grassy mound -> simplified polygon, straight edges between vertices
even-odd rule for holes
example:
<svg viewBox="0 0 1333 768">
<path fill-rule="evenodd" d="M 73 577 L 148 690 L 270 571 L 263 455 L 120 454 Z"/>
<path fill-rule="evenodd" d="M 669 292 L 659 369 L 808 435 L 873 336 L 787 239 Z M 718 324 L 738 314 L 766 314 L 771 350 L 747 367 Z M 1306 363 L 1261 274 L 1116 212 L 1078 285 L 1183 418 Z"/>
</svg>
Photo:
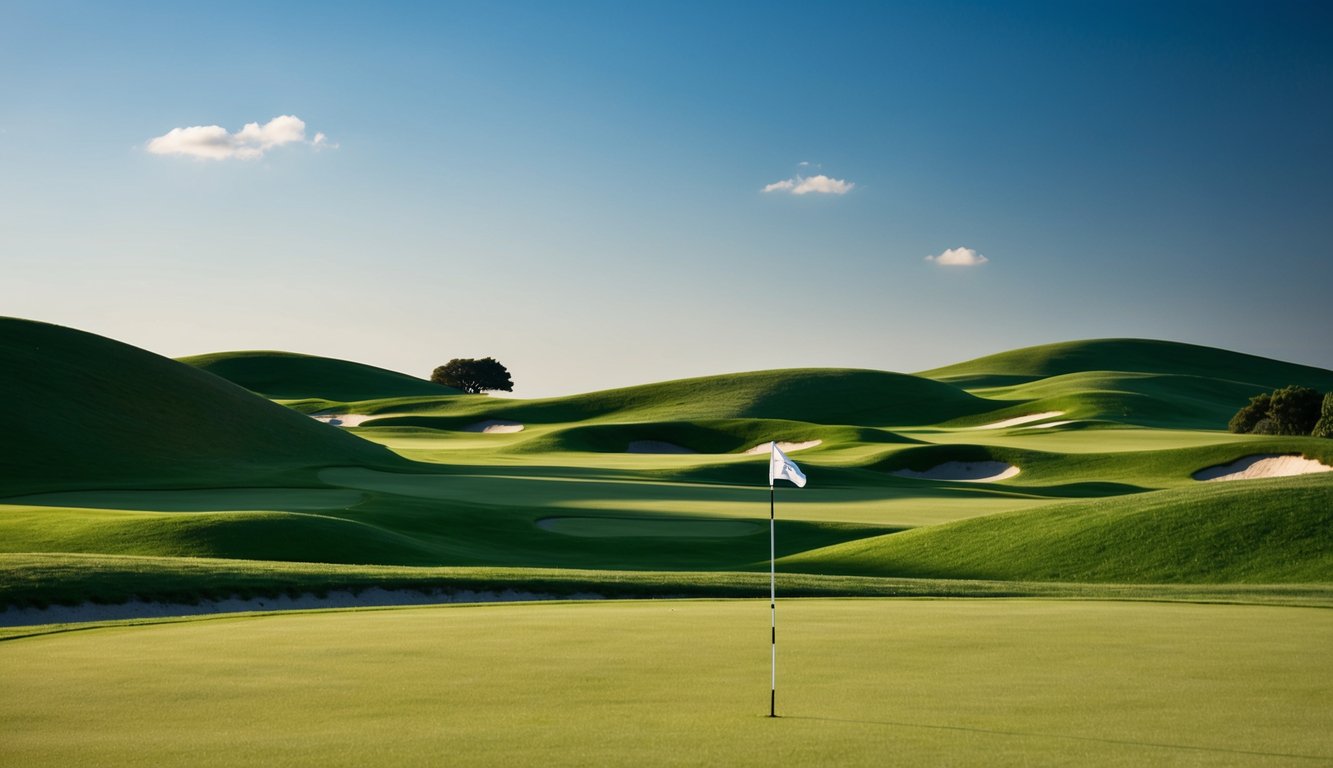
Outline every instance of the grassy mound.
<svg viewBox="0 0 1333 768">
<path fill-rule="evenodd" d="M 797 571 L 887 576 L 1141 583 L 1284 583 L 1333 581 L 1333 481 L 1324 475 L 1220 484 L 1206 484 L 1151 493 L 1068 503 L 1026 511 L 1005 513 L 844 544 L 785 559 L 784 567 Z"/>
<path fill-rule="evenodd" d="M 524 423 L 553 424 L 592 421 L 635 422 L 669 422 L 727 419 L 769 419 L 875 427 L 931 424 L 991 410 L 998 404 L 971 395 L 952 385 L 910 375 L 868 370 L 830 369 L 787 369 L 710 376 L 615 389 L 566 397 L 532 400 L 511 400 L 483 397 L 386 401 L 369 404 L 363 412 L 415 413 L 431 420 L 380 422 L 386 426 L 393 424 L 457 428 L 482 419 L 502 419 Z"/>
<path fill-rule="evenodd" d="M 24 320 L 0 317 L 0 399 L 15 406 L 2 432 L 6 468 L 0 476 L 0 494 L 11 495 L 51 490 L 148 485 L 190 485 L 269 484 L 274 478 L 297 469 L 334 465 L 398 466 L 407 463 L 387 450 L 275 404 L 211 374 L 128 345 L 72 329 Z"/>
<path fill-rule="evenodd" d="M 1093 371 L 1109 371 L 1192 376 L 1258 385 L 1260 389 L 1271 389 L 1291 384 L 1300 384 L 1324 390 L 1333 389 L 1333 372 L 1322 369 L 1209 347 L 1174 342 L 1138 339 L 1101 339 L 1050 344 L 1009 351 L 923 372 L 918 375 L 970 387 L 1004 386 L 1055 376 Z"/>
<path fill-rule="evenodd" d="M 648 441 L 671 444 L 700 454 L 728 454 L 741 452 L 772 440 L 797 442 L 817 439 L 828 445 L 855 443 L 911 443 L 915 441 L 884 430 L 855 427 L 816 425 L 804 422 L 769 419 L 725 419 L 678 422 L 650 422 L 626 424 L 592 424 L 554 431 L 520 444 L 514 450 L 522 452 L 573 451 L 580 452 L 625 452 L 633 442 Z"/>
<path fill-rule="evenodd" d="M 339 402 L 347 402 L 394 397 L 459 395 L 458 390 L 389 370 L 350 361 L 285 352 L 265 351 L 237 351 L 202 355 L 180 358 L 182 362 L 221 377 L 259 394 L 275 399 L 320 399 Z"/>
</svg>

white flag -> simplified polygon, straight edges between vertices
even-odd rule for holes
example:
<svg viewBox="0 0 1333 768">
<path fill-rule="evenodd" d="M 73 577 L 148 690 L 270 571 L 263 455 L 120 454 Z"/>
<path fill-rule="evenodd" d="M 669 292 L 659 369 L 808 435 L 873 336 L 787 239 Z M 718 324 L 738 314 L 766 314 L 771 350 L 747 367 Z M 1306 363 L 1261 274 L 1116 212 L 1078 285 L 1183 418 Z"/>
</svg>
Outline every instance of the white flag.
<svg viewBox="0 0 1333 768">
<path fill-rule="evenodd" d="M 800 487 L 804 487 L 806 483 L 806 478 L 802 470 L 779 449 L 776 442 L 771 442 L 771 452 L 769 472 L 770 486 L 777 479 L 785 479 Z"/>
</svg>

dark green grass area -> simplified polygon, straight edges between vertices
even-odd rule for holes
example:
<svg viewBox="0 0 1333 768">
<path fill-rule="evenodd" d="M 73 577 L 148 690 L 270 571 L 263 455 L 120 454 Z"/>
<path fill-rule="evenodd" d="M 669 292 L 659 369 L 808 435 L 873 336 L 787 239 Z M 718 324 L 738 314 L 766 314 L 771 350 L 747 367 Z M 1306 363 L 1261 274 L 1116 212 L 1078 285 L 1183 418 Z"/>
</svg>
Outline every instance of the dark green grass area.
<svg viewBox="0 0 1333 768">
<path fill-rule="evenodd" d="M 0 554 L 0 606 L 37 607 L 83 603 L 118 604 L 131 600 L 193 604 L 202 600 L 312 594 L 323 596 L 332 591 L 359 591 L 372 588 L 445 593 L 527 591 L 559 598 L 593 594 L 609 598 L 705 597 L 710 598 L 760 598 L 768 595 L 768 572 L 636 571 L 565 568 L 482 568 L 378 566 L 269 562 L 227 559 L 61 554 Z M 1113 584 L 879 577 L 811 574 L 779 570 L 777 580 L 780 597 L 1030 597 L 1280 604 L 1333 608 L 1333 584 Z"/>
<path fill-rule="evenodd" d="M 1168 341 L 1137 339 L 1100 339 L 1043 345 L 1013 350 L 923 372 L 917 375 L 951 382 L 968 388 L 1010 386 L 1039 379 L 1088 372 L 1109 371 L 1201 377 L 1251 384 L 1267 390 L 1291 384 L 1302 384 L 1326 391 L 1333 388 L 1333 372 L 1321 369 L 1214 348 Z"/>
<path fill-rule="evenodd" d="M 849 543 L 785 558 L 783 567 L 794 570 L 831 573 L 942 578 L 1137 583 L 1333 583 L 1333 477 L 1325 474 L 1294 478 L 1222 482 L 1116 498 L 1087 500 L 977 518 Z"/>
<path fill-rule="evenodd" d="M 505 566 L 682 570 L 726 570 L 742 568 L 767 557 L 769 541 L 766 523 L 741 536 L 671 535 L 669 523 L 702 520 L 699 516 L 640 513 L 634 519 L 666 523 L 664 534 L 573 537 L 537 526 L 537 520 L 553 516 L 553 509 L 368 493 L 363 501 L 344 508 L 294 511 L 245 510 L 229 511 L 153 512 L 27 505 L 0 506 L 0 552 L 45 552 L 227 558 L 272 561 L 434 566 Z M 782 519 L 778 525 L 778 554 L 789 554 L 901 529 L 889 526 Z M 614 510 L 588 509 L 575 514 L 590 521 L 603 517 L 615 529 L 626 516 Z M 155 505 L 152 492 L 142 494 L 141 507 Z M 754 515 L 767 508 L 755 497 Z M 504 487 L 488 481 L 482 489 Z"/>
<path fill-rule="evenodd" d="M 386 449 L 317 422 L 201 370 L 104 338 L 60 326 L 0 317 L 0 399 L 13 405 L 0 438 L 4 461 L 0 474 L 0 495 L 84 488 L 134 487 L 143 483 L 173 485 L 279 484 L 296 470 L 333 465 L 405 466 L 407 462 Z"/>
<path fill-rule="evenodd" d="M 279 351 L 239 351 L 209 354 L 178 358 L 181 362 L 208 372 L 269 398 L 286 400 L 319 399 L 330 401 L 355 401 L 394 397 L 459 395 L 459 390 L 377 367 L 344 360 Z"/>
</svg>

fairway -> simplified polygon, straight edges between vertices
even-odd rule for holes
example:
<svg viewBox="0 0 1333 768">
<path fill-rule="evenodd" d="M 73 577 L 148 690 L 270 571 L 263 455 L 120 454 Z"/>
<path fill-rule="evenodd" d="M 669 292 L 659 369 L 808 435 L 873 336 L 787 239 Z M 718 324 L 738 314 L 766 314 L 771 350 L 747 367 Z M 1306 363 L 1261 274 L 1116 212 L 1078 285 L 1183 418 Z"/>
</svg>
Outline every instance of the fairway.
<svg viewBox="0 0 1333 768">
<path fill-rule="evenodd" d="M 779 605 L 778 720 L 766 719 L 768 675 L 767 601 L 670 601 L 415 608 L 188 621 L 37 636 L 1 642 L 0 762 L 8 766 L 119 765 L 643 765 L 923 765 L 1312 765 L 1333 761 L 1333 613 L 1322 609 L 1215 605 L 1023 600 L 803 600 Z"/>
</svg>

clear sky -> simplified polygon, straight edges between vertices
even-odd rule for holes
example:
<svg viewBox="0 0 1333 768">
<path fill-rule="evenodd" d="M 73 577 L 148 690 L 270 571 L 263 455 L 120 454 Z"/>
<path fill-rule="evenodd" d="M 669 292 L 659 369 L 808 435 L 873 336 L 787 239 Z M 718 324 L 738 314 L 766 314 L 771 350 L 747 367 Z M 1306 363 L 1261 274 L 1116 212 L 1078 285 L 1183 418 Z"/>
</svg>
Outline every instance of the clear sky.
<svg viewBox="0 0 1333 768">
<path fill-rule="evenodd" d="M 780 3 L 772 2 L 89 3 L 0 1 L 0 313 L 70 325 L 173 356 L 236 349 L 279 349 L 348 358 L 422 376 L 451 357 L 495 356 L 511 368 L 520 396 L 552 395 L 726 371 L 799 366 L 848 366 L 911 372 L 1034 343 L 1112 336 L 1163 337 L 1333 368 L 1333 5 L 1325 2 Z"/>
</svg>

